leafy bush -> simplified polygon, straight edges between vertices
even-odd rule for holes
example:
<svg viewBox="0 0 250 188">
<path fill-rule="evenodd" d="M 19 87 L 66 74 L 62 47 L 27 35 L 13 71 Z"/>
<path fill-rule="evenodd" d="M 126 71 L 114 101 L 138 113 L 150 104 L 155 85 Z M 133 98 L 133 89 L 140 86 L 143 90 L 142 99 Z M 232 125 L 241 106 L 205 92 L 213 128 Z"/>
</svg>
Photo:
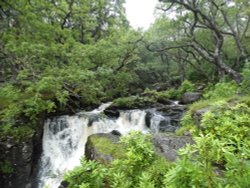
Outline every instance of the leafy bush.
<svg viewBox="0 0 250 188">
<path fill-rule="evenodd" d="M 167 172 L 165 180 L 165 185 L 168 187 L 249 187 L 250 185 L 249 181 L 250 175 L 250 146 L 249 142 L 250 134 L 250 115 L 250 107 L 244 103 L 223 103 L 225 104 L 216 105 L 216 108 L 212 108 L 205 114 L 201 120 L 200 128 L 198 130 L 197 126 L 193 126 L 194 122 L 190 112 L 186 116 L 183 121 L 186 126 L 191 126 L 196 129 L 193 133 L 195 137 L 195 144 L 187 147 L 181 150 L 180 153 L 181 158 L 172 169 Z"/>
<path fill-rule="evenodd" d="M 214 85 L 212 85 L 209 87 L 207 89 L 204 95 L 203 95 L 205 99 L 213 99 L 224 98 L 228 98 L 233 96 L 237 93 L 238 87 L 238 85 L 233 81 L 229 82 L 221 82 Z"/>
<path fill-rule="evenodd" d="M 65 179 L 68 183 L 69 181 L 69 188 L 74 188 L 78 187 L 85 188 L 90 188 L 94 187 L 96 188 L 100 188 L 104 187 L 105 183 L 104 181 L 107 174 L 108 169 L 103 165 L 102 164 L 95 161 L 87 161 L 87 160 L 83 158 L 81 161 L 81 166 L 75 168 L 72 171 L 65 175 Z"/>
<path fill-rule="evenodd" d="M 184 83 L 183 81 L 180 88 L 178 88 L 180 96 L 181 95 L 182 95 L 186 92 L 190 92 L 195 91 L 195 84 L 194 84 L 187 80 L 184 80 Z"/>
<path fill-rule="evenodd" d="M 2 125 L 0 129 L 0 138 L 5 138 L 9 137 L 14 138 L 14 139 L 16 142 L 23 141 L 28 138 L 29 138 L 33 135 L 34 131 L 34 129 L 29 126 L 24 126 L 14 127 L 13 125 L 9 124 L 4 124 L 6 125 Z"/>
<path fill-rule="evenodd" d="M 242 72 L 243 80 L 243 82 L 241 84 L 240 91 L 245 94 L 250 94 L 250 62 L 246 64 Z"/>
</svg>

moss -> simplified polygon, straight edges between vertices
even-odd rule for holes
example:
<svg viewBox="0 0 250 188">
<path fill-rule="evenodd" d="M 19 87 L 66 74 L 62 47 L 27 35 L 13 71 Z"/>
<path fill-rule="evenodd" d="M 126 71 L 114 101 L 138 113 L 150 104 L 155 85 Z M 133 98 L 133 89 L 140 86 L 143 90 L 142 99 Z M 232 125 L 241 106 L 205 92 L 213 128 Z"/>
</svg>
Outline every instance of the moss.
<svg viewBox="0 0 250 188">
<path fill-rule="evenodd" d="M 120 143 L 118 143 L 112 140 L 112 138 L 101 137 L 97 135 L 95 135 L 90 138 L 90 142 L 98 149 L 98 151 L 104 154 L 111 155 L 116 159 L 120 159 L 125 157 L 125 150 L 122 144 Z"/>
<path fill-rule="evenodd" d="M 10 161 L 4 160 L 5 161 L 0 161 L 0 172 L 6 174 L 12 174 L 14 172 L 14 168 Z"/>
</svg>

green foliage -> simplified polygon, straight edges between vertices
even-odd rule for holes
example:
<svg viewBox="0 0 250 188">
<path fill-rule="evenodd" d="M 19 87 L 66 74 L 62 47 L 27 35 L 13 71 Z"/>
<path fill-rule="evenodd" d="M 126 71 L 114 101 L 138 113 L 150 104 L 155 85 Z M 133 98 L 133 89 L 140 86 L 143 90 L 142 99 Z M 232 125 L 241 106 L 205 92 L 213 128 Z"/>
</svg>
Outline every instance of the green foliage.
<svg viewBox="0 0 250 188">
<path fill-rule="evenodd" d="M 213 99 L 224 98 L 228 98 L 234 96 L 237 92 L 238 87 L 236 83 L 233 81 L 229 82 L 221 82 L 214 85 L 212 85 L 209 87 L 207 89 L 204 95 L 204 98 L 207 99 Z"/>
<path fill-rule="evenodd" d="M 166 174 L 165 185 L 171 187 L 249 187 L 250 185 L 248 180 L 250 177 L 250 146 L 249 142 L 250 134 L 249 135 L 250 129 L 249 125 L 250 119 L 250 106 L 242 101 L 245 101 L 242 99 L 238 101 L 236 99 L 228 102 L 218 103 L 214 104 L 210 103 L 210 110 L 203 115 L 200 122 L 198 122 L 199 126 L 194 118 L 191 111 L 189 111 L 183 120 L 184 130 L 190 130 L 195 137 L 195 144 L 182 149 L 180 153 L 181 158 L 170 171 Z"/>
<path fill-rule="evenodd" d="M 242 72 L 243 78 L 243 82 L 241 84 L 240 90 L 242 93 L 250 95 L 250 63 L 247 63 L 244 68 Z"/>
<path fill-rule="evenodd" d="M 152 143 L 150 141 L 150 136 L 148 135 L 144 135 L 140 132 L 132 132 L 126 137 L 122 137 L 120 142 L 124 144 L 127 151 L 126 154 L 127 160 L 124 160 L 123 162 L 135 167 L 134 171 L 135 170 L 140 170 L 140 168 L 142 168 L 151 164 L 155 156 L 154 151 L 154 147 Z"/>
<path fill-rule="evenodd" d="M 1 37 L 0 42 L 0 57 L 0 85 L 0 122 L 1 126 L 9 125 L 16 127 L 35 125 L 42 114 L 58 111 L 64 112 L 81 110 L 90 106 L 95 106 L 105 101 L 122 96 L 127 96 L 134 90 L 134 86 L 137 81 L 133 66 L 134 62 L 140 59 L 137 50 L 137 41 L 141 34 L 128 28 L 123 5 L 124 1 L 120 1 L 112 2 L 107 0 L 95 1 L 88 1 L 84 0 L 70 1 L 63 0 L 57 3 L 50 1 L 43 2 L 38 0 L 28 2 L 24 0 L 16 1 L 11 0 L 7 2 L 0 2 L 3 12 L 0 16 L 2 20 L 0 32 Z M 19 128 L 15 130 L 23 130 Z"/>
<path fill-rule="evenodd" d="M 125 97 L 119 98 L 114 100 L 112 106 L 117 107 L 121 108 L 119 109 L 124 109 L 139 108 L 143 108 L 150 105 L 154 104 L 156 102 L 154 98 L 152 97 L 143 97 L 135 96 L 131 96 L 129 97 Z"/>
<path fill-rule="evenodd" d="M 0 138 L 4 138 L 3 139 L 10 137 L 15 139 L 14 140 L 18 142 L 20 141 L 24 141 L 24 140 L 32 137 L 34 133 L 34 129 L 32 127 L 28 126 L 22 126 L 16 127 L 10 124 L 3 124 L 5 125 L 1 125 L 0 132 Z"/>
<path fill-rule="evenodd" d="M 81 161 L 81 166 L 75 168 L 67 174 L 65 175 L 65 179 L 68 183 L 69 181 L 69 188 L 74 188 L 79 187 L 83 188 L 84 187 L 89 187 L 89 188 L 93 187 L 100 188 L 104 187 L 104 178 L 107 174 L 108 170 L 105 166 L 97 162 L 93 161 L 88 161 L 83 158 Z"/>
<path fill-rule="evenodd" d="M 0 161 L 0 172 L 6 174 L 12 174 L 14 171 L 14 169 L 12 165 L 9 161 L 5 160 L 6 161 Z"/>
<path fill-rule="evenodd" d="M 147 96 L 157 102 L 162 103 L 166 102 L 170 99 L 180 99 L 182 95 L 186 92 L 196 91 L 195 90 L 195 84 L 194 84 L 187 80 L 185 80 L 180 87 L 176 89 L 172 88 L 168 89 L 169 90 L 161 91 L 151 90 L 147 88 L 143 93 L 143 95 Z"/>
<path fill-rule="evenodd" d="M 168 171 L 165 177 L 165 186 L 170 187 L 209 187 L 220 187 L 220 183 L 217 178 L 215 173 L 215 169 L 212 165 L 211 160 L 211 156 L 213 158 L 216 153 L 210 152 L 216 150 L 219 146 L 216 145 L 213 139 L 205 137 L 200 137 L 200 139 L 196 139 L 196 144 L 193 146 L 188 146 L 180 152 L 181 158 L 175 165 L 172 169 Z"/>
<path fill-rule="evenodd" d="M 194 84 L 187 80 L 184 80 L 182 83 L 180 88 L 178 88 L 180 95 L 182 95 L 186 92 L 190 92 L 195 91 L 195 84 Z"/>
</svg>

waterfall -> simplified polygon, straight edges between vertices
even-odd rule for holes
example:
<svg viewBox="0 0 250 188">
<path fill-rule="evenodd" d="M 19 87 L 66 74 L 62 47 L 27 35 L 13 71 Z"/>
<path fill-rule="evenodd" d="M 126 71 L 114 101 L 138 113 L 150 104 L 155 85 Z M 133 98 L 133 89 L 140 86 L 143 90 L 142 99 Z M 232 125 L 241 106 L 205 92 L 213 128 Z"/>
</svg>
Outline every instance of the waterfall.
<svg viewBox="0 0 250 188">
<path fill-rule="evenodd" d="M 164 117 L 153 110 L 146 111 L 144 110 L 136 110 L 120 111 L 120 115 L 118 119 L 108 118 L 102 113 L 104 109 L 108 107 L 111 103 L 107 103 L 90 112 L 81 112 L 72 116 L 65 116 L 55 117 L 47 119 L 44 126 L 43 147 L 43 151 L 40 164 L 40 171 L 38 175 L 39 183 L 39 188 L 43 188 L 47 186 L 51 188 L 58 188 L 58 187 L 63 179 L 64 174 L 69 170 L 73 169 L 75 166 L 80 165 L 80 159 L 84 154 L 85 150 L 85 146 L 88 136 L 98 133 L 108 133 L 113 130 L 117 130 L 123 135 L 133 130 L 139 130 L 145 132 L 149 132 L 151 131 L 155 133 L 159 132 L 158 126 L 163 120 L 168 121 L 168 117 Z M 150 111 L 151 114 L 150 125 L 146 125 L 146 114 Z"/>
</svg>

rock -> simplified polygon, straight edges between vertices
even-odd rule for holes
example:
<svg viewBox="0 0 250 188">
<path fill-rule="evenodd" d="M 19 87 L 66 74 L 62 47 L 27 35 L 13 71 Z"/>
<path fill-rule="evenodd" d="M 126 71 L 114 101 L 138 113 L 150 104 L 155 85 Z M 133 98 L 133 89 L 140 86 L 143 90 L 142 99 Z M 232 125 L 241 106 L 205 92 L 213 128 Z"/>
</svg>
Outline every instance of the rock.
<svg viewBox="0 0 250 188">
<path fill-rule="evenodd" d="M 70 184 L 66 181 L 62 181 L 59 187 L 57 188 L 67 188 L 69 185 Z"/>
<path fill-rule="evenodd" d="M 151 124 L 151 119 L 153 115 L 151 111 L 147 111 L 146 114 L 145 119 L 145 123 L 148 128 L 150 128 Z"/>
<path fill-rule="evenodd" d="M 20 142 L 20 143 L 13 139 L 14 138 L 10 138 L 4 141 L 0 141 L 0 154 L 2 165 L 6 166 L 6 168 L 10 169 L 10 172 L 6 173 L 1 173 L 0 178 L 0 187 L 12 188 L 18 187 L 22 188 L 27 187 L 32 169 L 32 163 L 33 147 L 32 138 L 27 139 L 26 141 Z"/>
<path fill-rule="evenodd" d="M 115 110 L 111 109 L 106 109 L 105 111 L 104 109 L 104 114 L 109 117 L 112 118 L 118 118 L 120 116 L 120 112 L 119 111 L 114 109 Z"/>
<path fill-rule="evenodd" d="M 202 94 L 198 92 L 187 92 L 182 96 L 181 103 L 184 104 L 189 104 L 199 100 L 202 96 Z"/>
<path fill-rule="evenodd" d="M 122 136 L 122 134 L 117 130 L 113 130 L 112 129 L 111 134 L 118 136 Z"/>
<path fill-rule="evenodd" d="M 159 127 L 159 131 L 162 132 L 175 132 L 178 127 L 171 125 L 170 119 L 166 119 L 161 121 L 160 120 Z"/>
<path fill-rule="evenodd" d="M 152 130 L 156 132 L 160 131 L 161 132 L 175 132 L 178 127 L 179 126 L 176 126 L 172 125 L 171 121 L 171 117 L 162 113 L 163 112 L 156 111 L 153 109 L 146 111 L 145 122 L 146 126 Z"/>
<path fill-rule="evenodd" d="M 195 112 L 194 112 L 193 116 L 192 116 L 197 126 L 200 127 L 200 125 L 203 115 L 211 109 L 208 107 L 207 108 L 203 108 L 198 110 Z"/>
<path fill-rule="evenodd" d="M 178 127 L 180 126 L 181 118 L 182 118 L 184 113 L 186 109 L 186 106 L 182 105 L 165 105 L 164 107 L 158 108 L 157 107 L 157 111 L 161 112 L 163 116 L 168 117 L 169 117 L 170 125 L 175 126 L 173 127 Z"/>
<path fill-rule="evenodd" d="M 88 123 L 88 127 L 91 127 L 93 123 L 98 121 L 100 117 L 98 116 L 100 115 L 93 115 L 89 117 Z"/>
<path fill-rule="evenodd" d="M 86 144 L 85 153 L 85 157 L 90 160 L 95 160 L 105 164 L 107 164 L 111 163 L 114 159 L 120 158 L 125 154 L 124 150 L 122 146 L 119 142 L 120 138 L 120 136 L 110 133 L 100 133 L 89 136 Z"/>
<path fill-rule="evenodd" d="M 37 183 L 38 163 L 42 150 L 42 127 L 43 123 L 42 119 L 38 126 L 39 127 L 35 133 L 24 139 L 20 140 L 15 139 L 11 137 L 0 140 L 0 161 L 8 165 L 13 171 L 12 173 L 4 173 L 0 171 L 0 188 L 30 188 L 37 187 Z"/>
<path fill-rule="evenodd" d="M 175 161 L 178 157 L 178 150 L 186 146 L 187 143 L 192 144 L 194 143 L 191 137 L 187 136 L 179 136 L 167 134 L 158 134 L 153 136 L 153 142 L 156 148 L 156 151 L 160 153 L 162 155 L 167 159 L 171 161 Z"/>
<path fill-rule="evenodd" d="M 161 104 L 167 105 L 171 105 L 173 102 L 169 99 L 164 98 L 162 97 L 163 98 L 158 98 L 157 101 L 158 102 Z"/>
</svg>

